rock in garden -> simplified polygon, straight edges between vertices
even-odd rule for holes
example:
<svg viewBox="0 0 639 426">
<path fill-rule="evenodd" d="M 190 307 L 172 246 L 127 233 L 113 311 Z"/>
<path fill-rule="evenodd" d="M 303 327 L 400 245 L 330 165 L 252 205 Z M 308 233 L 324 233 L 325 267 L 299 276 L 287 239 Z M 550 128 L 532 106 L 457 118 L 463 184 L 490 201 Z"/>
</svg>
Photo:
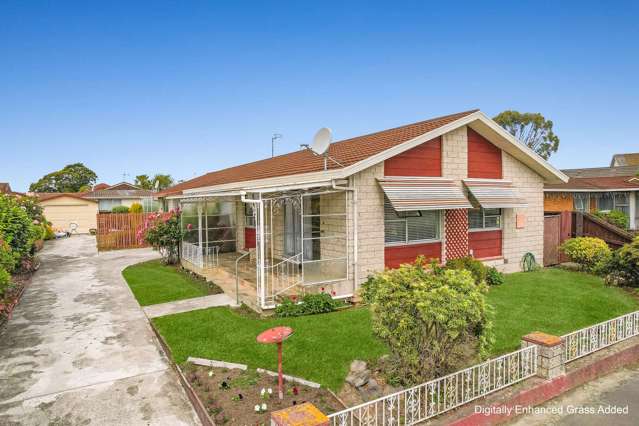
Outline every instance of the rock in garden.
<svg viewBox="0 0 639 426">
<path fill-rule="evenodd" d="M 345 381 L 356 388 L 362 387 L 367 384 L 370 378 L 371 372 L 366 368 L 366 364 L 364 361 L 354 360 L 351 365 L 351 369 Z"/>
</svg>

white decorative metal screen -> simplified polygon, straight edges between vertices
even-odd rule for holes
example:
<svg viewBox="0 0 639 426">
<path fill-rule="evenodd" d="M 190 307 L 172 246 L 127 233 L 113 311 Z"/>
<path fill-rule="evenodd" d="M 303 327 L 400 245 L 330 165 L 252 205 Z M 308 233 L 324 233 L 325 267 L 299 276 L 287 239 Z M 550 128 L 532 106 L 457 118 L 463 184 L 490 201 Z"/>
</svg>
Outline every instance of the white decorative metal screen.
<svg viewBox="0 0 639 426">
<path fill-rule="evenodd" d="M 569 362 L 629 338 L 639 335 L 639 311 L 637 311 L 576 331 L 562 336 L 564 349 L 564 362 Z"/>
<path fill-rule="evenodd" d="M 330 415 L 331 426 L 341 426 L 411 425 L 419 423 L 481 397 L 533 376 L 537 373 L 537 346 L 533 345 L 443 377 L 359 405 Z"/>
</svg>

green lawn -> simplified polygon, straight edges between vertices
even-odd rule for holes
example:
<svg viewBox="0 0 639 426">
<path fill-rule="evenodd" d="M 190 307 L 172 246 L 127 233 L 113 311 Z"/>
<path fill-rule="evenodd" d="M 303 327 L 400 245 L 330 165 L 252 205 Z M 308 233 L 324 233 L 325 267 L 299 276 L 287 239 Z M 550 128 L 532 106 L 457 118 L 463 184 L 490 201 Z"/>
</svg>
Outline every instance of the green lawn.
<svg viewBox="0 0 639 426">
<path fill-rule="evenodd" d="M 340 390 L 352 360 L 377 358 L 385 352 L 384 346 L 372 336 L 369 310 L 364 308 L 346 310 L 327 314 L 290 318 L 257 319 L 225 308 L 212 308 L 157 318 L 153 321 L 170 347 L 175 361 L 182 364 L 189 356 L 243 363 L 253 367 L 259 367 L 276 370 L 277 366 L 276 345 L 258 344 L 255 339 L 260 332 L 278 325 L 286 325 L 293 328 L 294 333 L 284 344 L 284 369 L 286 373 L 321 383 L 336 391 Z"/>
<path fill-rule="evenodd" d="M 498 354 L 514 350 L 519 347 L 520 337 L 532 331 L 541 331 L 556 335 L 560 335 L 639 309 L 636 300 L 619 288 L 606 287 L 601 279 L 592 275 L 553 268 L 533 272 L 509 274 L 505 276 L 505 285 L 491 288 L 487 299 L 495 309 L 494 326 L 497 341 L 491 353 Z"/>
<path fill-rule="evenodd" d="M 185 299 L 202 296 L 209 294 L 206 287 L 206 283 L 197 280 L 173 266 L 164 265 L 158 260 L 154 260 L 130 266 L 124 269 L 123 275 L 139 304 L 143 306 Z"/>
<path fill-rule="evenodd" d="M 158 318 L 153 320 L 170 347 L 176 363 L 182 363 L 190 356 L 244 363 L 252 367 L 276 369 L 276 349 L 274 345 L 260 345 L 254 340 L 261 331 L 277 325 L 289 325 L 296 333 L 285 343 L 284 364 L 285 372 L 321 383 L 334 390 L 339 390 L 353 359 L 375 359 L 385 352 L 384 346 L 372 335 L 369 310 L 365 308 L 351 309 L 328 314 L 291 318 L 261 319 L 225 308 L 213 308 Z M 495 309 L 494 327 L 497 341 L 491 353 L 495 355 L 517 349 L 524 334 L 534 331 L 542 331 L 560 335 L 638 309 L 638 304 L 629 294 L 617 288 L 605 287 L 601 279 L 587 274 L 556 269 L 545 269 L 537 272 L 506 275 L 504 284 L 490 289 L 487 300 Z M 190 282 L 188 276 L 156 262 L 149 262 L 127 268 L 124 275 L 142 305 L 197 296 L 203 294 L 197 283 Z"/>
</svg>

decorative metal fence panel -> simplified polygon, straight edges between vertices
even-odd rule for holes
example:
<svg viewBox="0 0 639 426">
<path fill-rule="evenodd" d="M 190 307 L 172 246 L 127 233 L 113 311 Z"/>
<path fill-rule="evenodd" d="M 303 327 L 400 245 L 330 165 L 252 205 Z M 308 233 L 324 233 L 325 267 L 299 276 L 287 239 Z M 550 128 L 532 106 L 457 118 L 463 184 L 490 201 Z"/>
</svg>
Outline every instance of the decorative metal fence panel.
<svg viewBox="0 0 639 426">
<path fill-rule="evenodd" d="M 451 374 L 359 405 L 330 415 L 331 426 L 413 425 L 421 422 L 530 377 L 537 373 L 537 346 L 533 345 Z"/>
<path fill-rule="evenodd" d="M 564 349 L 564 362 L 567 363 L 584 356 L 629 338 L 639 335 L 639 311 L 637 311 L 579 330 L 562 336 Z"/>
<path fill-rule="evenodd" d="M 182 241 L 181 248 L 181 256 L 183 259 L 200 268 L 207 268 L 219 266 L 219 246 L 214 246 L 204 247 L 188 242 Z"/>
</svg>

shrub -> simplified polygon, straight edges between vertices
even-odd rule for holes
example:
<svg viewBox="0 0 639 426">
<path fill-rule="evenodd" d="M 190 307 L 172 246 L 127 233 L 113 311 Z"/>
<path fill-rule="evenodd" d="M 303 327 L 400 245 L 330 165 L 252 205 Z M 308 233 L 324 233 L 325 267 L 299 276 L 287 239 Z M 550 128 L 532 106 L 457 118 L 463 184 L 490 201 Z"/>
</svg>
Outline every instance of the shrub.
<svg viewBox="0 0 639 426">
<path fill-rule="evenodd" d="M 4 298 L 5 294 L 10 287 L 11 283 L 11 275 L 4 269 L 0 267 L 0 298 Z"/>
<path fill-rule="evenodd" d="M 464 269 L 469 271 L 472 275 L 476 283 L 479 284 L 486 281 L 487 277 L 487 268 L 482 262 L 475 259 L 469 256 L 461 258 L 453 259 L 446 262 L 445 269 L 461 270 Z"/>
<path fill-rule="evenodd" d="M 306 294 L 299 303 L 288 297 L 284 298 L 281 304 L 278 305 L 275 310 L 277 316 L 282 317 L 289 317 L 325 313 L 334 311 L 337 307 L 342 306 L 342 303 L 333 299 L 328 293 Z"/>
<path fill-rule="evenodd" d="M 143 206 L 139 203 L 132 203 L 132 204 L 128 210 L 131 213 L 142 213 L 143 211 Z"/>
<path fill-rule="evenodd" d="M 373 332 L 389 346 L 392 362 L 386 363 L 392 370 L 386 372 L 394 383 L 404 385 L 419 383 L 448 373 L 486 356 L 493 340 L 490 308 L 485 297 L 488 287 L 483 283 L 478 285 L 469 271 L 463 270 L 425 268 L 420 259 L 414 264 L 401 265 L 398 269 L 386 270 L 371 277 L 363 295 L 371 301 Z"/>
<path fill-rule="evenodd" d="M 0 238 L 0 269 L 3 269 L 9 272 L 13 272 L 15 267 L 16 261 L 13 255 L 11 247 L 4 241 Z"/>
<path fill-rule="evenodd" d="M 178 263 L 180 258 L 179 251 L 179 247 L 183 236 L 183 232 L 180 225 L 180 217 L 181 211 L 178 209 L 165 213 L 158 212 L 148 216 L 143 225 L 137 232 L 137 237 L 140 242 L 145 241 L 155 249 L 159 251 L 163 258 L 163 262 L 167 264 L 173 264 Z"/>
<path fill-rule="evenodd" d="M 129 207 L 125 206 L 114 206 L 112 209 L 112 213 L 129 213 Z"/>
<path fill-rule="evenodd" d="M 623 212 L 618 210 L 613 210 L 609 212 L 602 212 L 598 211 L 593 214 L 609 223 L 625 230 L 627 230 L 629 226 L 629 219 L 627 215 Z"/>
<path fill-rule="evenodd" d="M 50 240 L 55 238 L 55 234 L 51 225 L 48 221 L 44 226 L 45 228 L 45 232 L 44 239 L 46 240 Z"/>
<path fill-rule="evenodd" d="M 559 248 L 574 262 L 580 265 L 583 269 L 591 272 L 595 272 L 598 265 L 599 265 L 611 256 L 611 250 L 604 241 L 598 238 L 588 237 L 579 237 L 566 240 Z"/>
<path fill-rule="evenodd" d="M 613 253 L 607 268 L 608 273 L 605 280 L 608 285 L 618 285 L 634 287 L 639 287 L 639 237 L 635 237 L 632 242 L 625 245 Z"/>
<path fill-rule="evenodd" d="M 487 269 L 486 283 L 490 286 L 502 285 L 504 282 L 504 278 L 502 273 L 498 271 L 495 267 L 491 267 Z"/>
<path fill-rule="evenodd" d="M 25 210 L 19 204 L 14 197 L 4 195 L 0 195 L 0 239 L 3 239 L 11 247 L 11 251 L 17 266 L 22 258 L 31 255 L 33 250 L 33 242 L 40 237 L 41 232 L 32 222 Z"/>
<path fill-rule="evenodd" d="M 20 197 L 16 197 L 15 200 L 18 205 L 23 208 L 31 220 L 39 224 L 45 222 L 46 220 L 43 213 L 43 208 L 36 197 L 28 196 L 22 196 Z"/>
</svg>

